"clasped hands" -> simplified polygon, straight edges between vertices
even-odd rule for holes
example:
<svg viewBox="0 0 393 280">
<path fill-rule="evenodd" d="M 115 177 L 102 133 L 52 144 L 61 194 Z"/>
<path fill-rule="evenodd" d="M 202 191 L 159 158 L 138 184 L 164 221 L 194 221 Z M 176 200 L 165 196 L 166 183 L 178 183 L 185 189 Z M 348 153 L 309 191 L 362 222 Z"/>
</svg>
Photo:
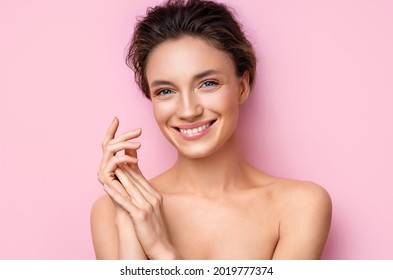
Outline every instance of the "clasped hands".
<svg viewBox="0 0 393 280">
<path fill-rule="evenodd" d="M 163 211 L 163 197 L 149 183 L 142 174 L 137 163 L 137 150 L 141 147 L 140 143 L 129 141 L 141 136 L 141 129 L 129 131 L 117 137 L 115 135 L 119 125 L 119 120 L 115 118 L 109 128 L 102 144 L 103 155 L 98 172 L 98 178 L 103 186 L 105 191 L 111 199 L 115 206 L 117 216 L 128 216 L 131 220 L 140 244 L 148 259 L 174 259 L 180 258 L 170 242 Z M 124 150 L 124 155 L 118 155 L 116 154 Z"/>
</svg>

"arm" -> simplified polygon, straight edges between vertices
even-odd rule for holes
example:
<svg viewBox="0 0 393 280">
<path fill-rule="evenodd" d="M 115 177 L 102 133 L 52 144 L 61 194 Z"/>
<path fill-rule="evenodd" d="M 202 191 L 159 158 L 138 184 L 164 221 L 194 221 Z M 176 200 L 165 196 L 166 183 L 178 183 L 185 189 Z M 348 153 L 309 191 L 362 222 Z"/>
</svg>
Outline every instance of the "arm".
<svg viewBox="0 0 393 280">
<path fill-rule="evenodd" d="M 92 236 L 95 253 L 97 259 L 137 259 L 142 260 L 147 258 L 138 240 L 130 218 L 127 214 L 117 211 L 115 206 L 108 196 L 102 196 L 93 205 L 91 213 L 91 226 Z"/>
<path fill-rule="evenodd" d="M 162 207 L 163 200 L 161 195 L 152 187 L 142 174 L 137 163 L 137 154 L 136 150 L 140 148 L 140 143 L 130 141 L 140 136 L 140 129 L 127 132 L 115 138 L 115 135 L 120 121 L 116 117 L 110 126 L 102 144 L 103 155 L 98 173 L 98 177 L 110 199 L 112 205 L 108 203 L 108 199 L 97 202 L 92 211 L 92 224 L 93 238 L 98 258 L 100 256 L 124 259 L 174 259 L 179 257 L 176 251 L 170 243 Z M 119 151 L 124 151 L 124 155 L 117 155 Z M 115 254 L 111 248 L 117 248 Z M 114 232 L 117 232 L 117 238 L 115 238 Z"/>
<path fill-rule="evenodd" d="M 330 197 L 326 191 L 319 186 L 312 183 L 303 183 L 299 186 L 295 186 L 285 194 L 285 198 L 281 207 L 284 209 L 280 224 L 279 233 L 279 239 L 272 259 L 320 259 L 328 236 L 331 222 L 332 206 Z"/>
<path fill-rule="evenodd" d="M 146 259 L 146 256 L 137 238 L 131 219 L 126 211 L 109 197 L 105 196 L 98 199 L 93 206 L 91 213 L 91 226 L 93 242 L 97 259 Z M 115 188 L 124 195 L 128 196 L 115 175 L 119 163 L 122 164 L 126 163 L 132 166 L 136 165 L 137 159 L 136 149 L 140 147 L 139 143 L 128 141 L 140 136 L 140 130 L 129 131 L 115 138 L 115 134 L 119 125 L 119 121 L 116 117 L 110 126 L 102 143 L 103 154 L 98 172 L 98 178 L 102 185 L 110 185 Z M 119 151 L 125 151 L 124 155 L 115 156 Z"/>
<path fill-rule="evenodd" d="M 132 221 L 135 233 L 146 256 L 150 259 L 181 259 L 181 257 L 171 243 L 167 229 L 163 209 L 163 198 L 148 182 L 139 171 L 139 169 L 135 170 L 126 165 L 120 165 L 115 173 L 124 189 L 127 195 L 124 195 L 118 188 L 104 185 L 104 189 L 114 202 L 127 212 Z"/>
</svg>

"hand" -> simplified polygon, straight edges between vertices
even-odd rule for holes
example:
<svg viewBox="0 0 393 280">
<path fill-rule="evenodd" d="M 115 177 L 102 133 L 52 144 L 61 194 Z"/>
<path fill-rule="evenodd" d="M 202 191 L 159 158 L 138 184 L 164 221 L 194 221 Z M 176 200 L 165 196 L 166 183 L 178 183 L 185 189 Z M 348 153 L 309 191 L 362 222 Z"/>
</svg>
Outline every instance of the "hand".
<svg viewBox="0 0 393 280">
<path fill-rule="evenodd" d="M 162 195 L 155 190 L 144 177 L 139 170 L 135 170 L 126 165 L 121 165 L 114 171 L 128 195 L 125 195 L 115 189 L 104 185 L 104 189 L 113 200 L 127 211 L 132 219 L 137 236 L 142 247 L 145 253 L 149 259 L 177 259 L 179 256 L 171 244 L 169 239 L 162 207 L 163 203 Z"/>
<path fill-rule="evenodd" d="M 114 137 L 119 125 L 119 121 L 116 117 L 112 122 L 102 143 L 103 156 L 100 165 L 98 172 L 98 178 L 101 184 L 113 187 L 124 196 L 128 195 L 121 184 L 117 179 L 115 175 L 115 171 L 118 167 L 119 164 L 130 164 L 131 167 L 139 170 L 137 163 L 137 155 L 136 150 L 140 148 L 140 143 L 127 141 L 140 136 L 141 132 L 140 129 L 129 131 L 116 138 Z M 117 203 L 115 203 L 117 214 L 125 213 L 124 209 L 120 207 Z M 116 156 L 116 154 L 123 150 L 126 152 L 121 156 Z"/>
<path fill-rule="evenodd" d="M 119 124 L 118 118 L 115 118 L 108 130 L 102 145 L 103 151 L 103 156 L 98 173 L 99 181 L 104 185 L 104 189 L 115 204 L 118 213 L 122 218 L 126 215 L 132 222 L 138 241 L 146 255 L 150 259 L 174 259 L 179 257 L 169 240 L 168 234 L 162 209 L 162 204 L 163 200 L 161 194 L 154 190 L 142 174 L 137 163 L 137 155 L 136 150 L 140 147 L 140 143 L 135 143 L 127 141 L 137 137 L 141 135 L 141 130 L 128 131 L 115 139 L 115 134 Z M 126 153 L 122 156 L 116 156 L 116 153 L 122 150 Z"/>
<path fill-rule="evenodd" d="M 116 132 L 119 125 L 119 121 L 116 117 L 111 124 L 102 143 L 103 155 L 98 172 L 98 179 L 103 185 L 107 185 L 117 190 L 129 199 L 131 199 L 115 175 L 115 171 L 119 165 L 129 164 L 133 168 L 139 169 L 137 165 L 137 155 L 136 150 L 140 147 L 139 143 L 128 142 L 141 134 L 140 130 L 129 131 L 116 138 L 115 137 Z M 115 207 L 115 218 L 114 222 L 118 234 L 114 243 L 117 243 L 117 248 L 112 248 L 116 253 L 118 259 L 147 259 L 146 253 L 145 254 L 136 234 L 133 224 L 133 222 L 127 211 L 122 208 L 118 203 L 111 199 Z M 122 150 L 124 150 L 124 156 L 117 156 L 115 155 Z"/>
</svg>

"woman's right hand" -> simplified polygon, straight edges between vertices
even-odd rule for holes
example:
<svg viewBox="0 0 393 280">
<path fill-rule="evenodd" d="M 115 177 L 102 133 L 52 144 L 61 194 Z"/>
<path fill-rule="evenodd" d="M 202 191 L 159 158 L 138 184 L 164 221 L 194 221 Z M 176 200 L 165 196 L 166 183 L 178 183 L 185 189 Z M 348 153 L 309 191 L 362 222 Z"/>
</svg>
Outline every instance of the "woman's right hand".
<svg viewBox="0 0 393 280">
<path fill-rule="evenodd" d="M 127 258 L 135 251 L 135 245 L 139 245 L 137 249 L 151 259 L 176 259 L 181 257 L 171 243 L 167 229 L 163 209 L 163 197 L 149 183 L 145 178 L 138 167 L 136 150 L 140 147 L 139 143 L 129 141 L 141 135 L 141 130 L 135 130 L 127 132 L 115 138 L 115 134 L 119 123 L 116 117 L 108 130 L 107 134 L 103 142 L 103 157 L 98 174 L 100 182 L 104 185 L 104 189 L 110 197 L 116 208 L 116 220 L 119 236 L 119 248 L 120 256 Z M 121 156 L 115 156 L 121 150 L 125 150 L 125 154 Z"/>
<path fill-rule="evenodd" d="M 103 154 L 98 171 L 98 179 L 102 185 L 109 186 L 131 200 L 131 198 L 115 175 L 115 171 L 122 165 L 127 165 L 129 168 L 140 171 L 137 163 L 137 154 L 136 150 L 140 148 L 140 143 L 129 141 L 141 136 L 141 129 L 139 129 L 128 131 L 117 137 L 115 137 L 119 124 L 119 120 L 115 117 L 108 130 L 102 143 L 102 148 Z M 115 222 L 118 234 L 117 247 L 117 258 L 122 259 L 145 259 L 147 258 L 142 248 L 136 235 L 132 220 L 127 211 L 111 198 L 112 201 L 115 207 Z M 124 155 L 117 155 L 120 151 L 124 151 Z"/>
<path fill-rule="evenodd" d="M 128 131 L 115 138 L 115 135 L 119 125 L 119 120 L 115 117 L 110 126 L 102 143 L 103 156 L 98 171 L 98 179 L 102 185 L 111 186 L 123 195 L 128 197 L 128 195 L 124 188 L 116 177 L 115 172 L 119 165 L 126 164 L 133 169 L 139 169 L 137 163 L 137 154 L 136 150 L 140 148 L 140 142 L 134 142 L 128 141 L 138 137 L 142 134 L 140 129 Z M 124 210 L 115 203 L 116 209 L 120 211 Z M 123 155 L 117 156 L 117 152 L 125 151 Z"/>
</svg>

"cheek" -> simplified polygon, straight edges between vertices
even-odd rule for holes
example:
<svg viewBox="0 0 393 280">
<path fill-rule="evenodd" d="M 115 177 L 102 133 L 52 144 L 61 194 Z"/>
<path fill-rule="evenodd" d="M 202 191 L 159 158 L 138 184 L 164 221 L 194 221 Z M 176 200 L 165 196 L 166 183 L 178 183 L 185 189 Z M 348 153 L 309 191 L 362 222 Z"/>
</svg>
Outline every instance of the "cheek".
<svg viewBox="0 0 393 280">
<path fill-rule="evenodd" d="M 153 104 L 153 112 L 155 119 L 158 124 L 165 124 L 172 114 L 172 107 L 170 104 L 160 103 Z"/>
<path fill-rule="evenodd" d="M 208 98 L 206 98 L 206 106 L 222 114 L 233 114 L 235 118 L 237 114 L 239 107 L 238 99 L 237 95 L 231 92 L 223 92 L 223 93 L 213 96 L 213 95 Z"/>
</svg>

